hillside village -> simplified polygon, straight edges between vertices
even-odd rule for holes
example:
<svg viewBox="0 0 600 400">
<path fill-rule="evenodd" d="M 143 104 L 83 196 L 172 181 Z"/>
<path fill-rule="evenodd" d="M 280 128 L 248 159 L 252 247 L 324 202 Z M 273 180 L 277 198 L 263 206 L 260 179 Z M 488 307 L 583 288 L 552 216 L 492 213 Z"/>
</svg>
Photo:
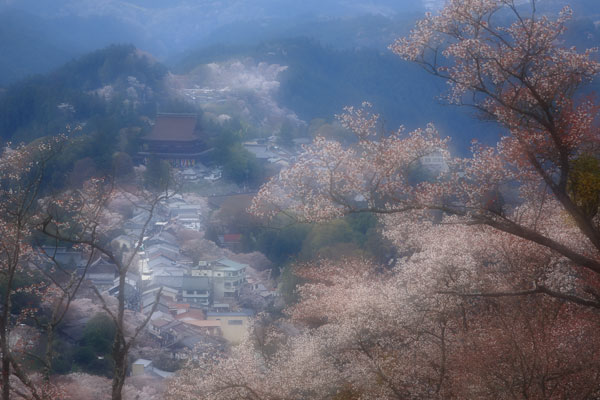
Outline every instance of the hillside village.
<svg viewBox="0 0 600 400">
<path fill-rule="evenodd" d="M 181 192 L 170 192 L 152 213 L 136 205 L 124 194 L 115 196 L 108 209 L 121 215 L 120 227 L 110 244 L 124 259 L 133 255 L 133 262 L 125 278 L 124 293 L 125 304 L 134 326 L 149 317 L 141 342 L 130 365 L 130 373 L 135 376 L 146 375 L 159 379 L 169 377 L 188 360 L 216 360 L 226 355 L 230 346 L 240 343 L 253 317 L 258 313 L 282 307 L 283 303 L 275 280 L 271 278 L 271 269 L 265 267 L 266 257 L 260 253 L 240 254 L 242 234 L 225 229 L 210 240 L 205 233 L 210 217 L 229 205 L 248 204 L 255 193 L 226 181 L 218 165 L 206 166 L 202 162 L 210 150 L 202 140 L 196 117 L 191 114 L 159 114 L 151 132 L 144 140 L 140 158 L 147 165 L 150 157 L 157 157 L 169 163 Z M 77 269 L 90 287 L 79 296 L 93 303 L 97 301 L 95 289 L 108 299 L 119 297 L 119 275 L 117 266 L 106 257 L 96 255 L 90 263 L 89 254 L 67 247 L 47 247 L 42 250 L 64 266 Z M 243 145 L 262 164 L 277 171 L 293 162 L 301 147 L 311 141 L 307 138 L 296 138 L 288 150 L 278 145 L 275 137 L 246 141 Z M 60 332 L 75 343 L 80 342 L 84 328 L 93 315 L 89 313 L 74 319 L 68 317 Z M 440 152 L 421 159 L 423 168 L 434 172 L 448 168 Z"/>
<path fill-rule="evenodd" d="M 0 400 L 34 400 L 441 399 L 600 399 L 600 167 L 599 74 L 600 0 L 309 0 L 205 1 L 185 0 L 57 0 L 45 5 L 36 0 L 0 0 L 0 153 Z"/>
<path fill-rule="evenodd" d="M 253 316 L 274 304 L 278 297 L 276 284 L 262 265 L 254 265 L 252 255 L 237 254 L 241 235 L 235 231 L 218 235 L 216 244 L 204 238 L 205 224 L 211 212 L 218 210 L 223 203 L 242 198 L 250 199 L 253 193 L 238 193 L 242 188 L 234 192 L 216 195 L 204 197 L 191 193 L 170 193 L 152 214 L 142 207 L 133 207 L 121 225 L 120 234 L 112 239 L 111 244 L 125 258 L 137 249 L 133 263 L 126 277 L 124 294 L 126 307 L 138 319 L 151 315 L 145 330 L 144 355 L 149 358 L 155 353 L 166 354 L 175 363 L 190 359 L 215 359 L 224 354 L 229 346 L 240 342 Z M 218 188 L 223 179 L 218 167 L 207 168 L 200 161 L 204 151 L 203 144 L 197 139 L 195 115 L 158 115 L 155 127 L 146 143 L 150 143 L 152 153 L 142 150 L 141 155 L 156 155 L 169 162 L 180 188 L 190 184 Z M 87 255 L 76 249 L 47 247 L 41 250 L 46 254 L 52 254 L 56 261 L 86 274 L 86 280 L 106 297 L 119 295 L 119 277 L 117 267 L 108 258 L 99 256 L 88 265 Z M 281 167 L 291 161 L 292 153 L 279 149 L 270 138 L 246 143 L 246 147 L 257 155 L 260 162 Z M 132 364 L 131 374 L 147 374 L 159 378 L 169 377 L 172 373 L 153 366 L 152 360 L 141 358 Z M 91 316 L 74 321 L 67 321 L 62 332 L 75 341 L 79 340 L 84 325 Z M 204 247 L 192 252 L 181 247 L 185 237 L 190 236 L 199 238 Z M 90 289 L 85 295 L 94 302 L 94 294 Z M 114 198 L 115 205 L 125 199 Z M 143 242 L 138 246 L 140 236 Z"/>
<path fill-rule="evenodd" d="M 153 314 L 146 328 L 155 348 L 166 350 L 175 361 L 192 357 L 216 357 L 230 345 L 240 341 L 253 315 L 262 310 L 243 308 L 240 303 L 240 294 L 259 297 L 265 306 L 273 303 L 278 295 L 274 284 L 263 271 L 258 271 L 251 265 L 235 261 L 228 257 L 236 255 L 227 249 L 217 249 L 217 254 L 195 262 L 190 257 L 183 254 L 178 243 L 177 234 L 192 228 L 197 231 L 202 231 L 202 222 L 209 210 L 205 204 L 197 204 L 184 200 L 184 196 L 175 195 L 153 215 L 135 262 L 127 276 L 124 294 L 128 310 L 145 316 Z M 87 280 L 106 296 L 118 296 L 119 281 L 116 266 L 104 257 L 99 257 L 87 267 Z M 113 239 L 112 245 L 123 250 L 124 255 L 136 247 L 136 239 L 142 232 L 144 222 L 149 217 L 147 212 L 140 210 L 123 224 L 123 234 Z M 84 270 L 87 256 L 78 251 L 59 247 L 54 256 L 60 262 Z M 68 331 L 74 327 L 67 322 Z M 88 322 L 82 319 L 79 324 Z M 48 248 L 48 253 L 55 250 Z"/>
</svg>

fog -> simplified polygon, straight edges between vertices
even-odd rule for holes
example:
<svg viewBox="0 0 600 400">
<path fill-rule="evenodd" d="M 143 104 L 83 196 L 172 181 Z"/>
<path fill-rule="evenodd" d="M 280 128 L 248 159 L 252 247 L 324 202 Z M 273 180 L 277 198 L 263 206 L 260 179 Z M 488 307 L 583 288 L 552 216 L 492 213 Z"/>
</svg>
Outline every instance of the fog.
<svg viewBox="0 0 600 400">
<path fill-rule="evenodd" d="M 371 102 L 393 130 L 402 123 L 412 130 L 432 120 L 447 134 L 454 137 L 462 149 L 468 149 L 471 137 L 497 139 L 497 132 L 474 120 L 468 111 L 441 106 L 437 96 L 445 90 L 443 83 L 431 78 L 393 56 L 387 48 L 396 38 L 407 34 L 417 19 L 427 11 L 437 12 L 444 0 L 305 0 L 175 0 L 171 1 L 153 0 L 0 0 L 0 88 L 14 83 L 33 74 L 45 74 L 78 57 L 113 44 L 131 44 L 165 66 L 175 77 L 167 83 L 206 111 L 211 106 L 191 92 L 205 89 L 227 96 L 227 102 L 241 115 L 248 114 L 249 121 L 292 119 L 308 124 L 314 118 L 330 119 L 346 105 L 356 105 L 365 99 Z M 597 46 L 599 35 L 596 23 L 599 8 L 596 0 L 577 0 L 570 2 L 576 14 L 571 42 L 582 48 Z M 538 0 L 538 10 L 557 12 L 565 3 L 559 0 Z M 259 65 L 267 65 L 275 68 L 260 70 Z"/>
<path fill-rule="evenodd" d="M 279 0 L 256 0 L 252 1 L 234 0 L 223 1 L 207 0 L 146 1 L 88 0 L 3 0 L 0 4 L 0 13 L 5 14 L 18 12 L 13 28 L 21 29 L 21 36 L 38 35 L 50 43 L 75 53 L 84 50 L 88 50 L 116 41 L 131 43 L 152 53 L 163 60 L 192 46 L 220 40 L 212 34 L 223 27 L 235 28 L 235 23 L 252 24 L 257 31 L 278 26 L 283 22 L 291 29 L 297 24 L 334 18 L 348 18 L 369 14 L 391 17 L 399 13 L 419 13 L 436 1 L 424 0 L 424 4 L 410 0 L 397 1 L 385 0 L 360 1 L 352 0 L 309 1 Z M 10 34 L 5 30 L 4 36 Z"/>
</svg>

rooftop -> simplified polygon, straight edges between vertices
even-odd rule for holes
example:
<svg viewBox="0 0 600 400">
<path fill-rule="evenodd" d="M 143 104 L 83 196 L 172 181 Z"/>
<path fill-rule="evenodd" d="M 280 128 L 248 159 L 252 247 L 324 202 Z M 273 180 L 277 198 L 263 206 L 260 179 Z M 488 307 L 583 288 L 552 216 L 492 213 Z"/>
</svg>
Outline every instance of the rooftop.
<svg viewBox="0 0 600 400">
<path fill-rule="evenodd" d="M 180 320 L 188 318 L 198 320 L 203 320 L 205 319 L 205 315 L 203 311 L 201 310 L 190 310 L 186 312 L 179 314 L 174 317 L 178 320 Z"/>
<path fill-rule="evenodd" d="M 164 319 L 160 318 L 158 319 L 152 320 L 150 323 L 154 326 L 158 328 L 164 327 L 170 323 L 171 322 Z"/>
<path fill-rule="evenodd" d="M 241 270 L 247 267 L 248 267 L 248 265 L 239 263 L 234 261 L 227 258 L 223 258 L 216 261 L 218 262 L 218 263 L 233 270 Z"/>
<path fill-rule="evenodd" d="M 155 124 L 151 133 L 145 137 L 146 140 L 157 141 L 179 141 L 188 142 L 195 141 L 199 139 L 195 132 L 197 123 L 197 117 L 193 114 L 159 114 L 157 116 Z"/>
<path fill-rule="evenodd" d="M 248 317 L 252 317 L 255 313 L 251 310 L 240 310 L 242 311 L 234 312 L 207 312 L 206 315 L 208 317 L 244 317 L 244 316 Z"/>
<path fill-rule="evenodd" d="M 269 150 L 269 146 L 265 144 L 259 144 L 248 142 L 243 144 L 244 148 L 255 155 L 257 159 L 268 159 L 272 158 L 277 157 L 277 154 Z"/>
<path fill-rule="evenodd" d="M 194 290 L 209 290 L 209 281 L 207 277 L 203 277 L 191 276 L 187 277 L 187 275 L 183 281 L 183 285 L 182 289 L 187 291 Z"/>
<path fill-rule="evenodd" d="M 149 366 L 152 362 L 152 361 L 144 359 L 138 359 L 132 364 L 143 365 L 145 367 Z"/>
<path fill-rule="evenodd" d="M 220 328 L 221 326 L 221 321 L 202 320 L 198 320 L 193 318 L 182 318 L 181 321 L 192 326 L 200 328 Z"/>
</svg>

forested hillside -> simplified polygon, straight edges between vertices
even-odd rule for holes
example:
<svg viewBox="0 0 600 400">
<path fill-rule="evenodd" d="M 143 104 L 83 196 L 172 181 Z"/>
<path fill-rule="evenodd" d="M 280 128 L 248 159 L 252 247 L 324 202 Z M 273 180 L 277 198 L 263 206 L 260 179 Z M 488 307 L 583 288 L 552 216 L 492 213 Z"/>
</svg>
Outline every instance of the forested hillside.
<svg viewBox="0 0 600 400">
<path fill-rule="evenodd" d="M 396 129 L 400 124 L 412 129 L 434 121 L 444 135 L 452 136 L 458 151 L 467 151 L 472 137 L 477 137 L 485 141 L 491 141 L 497 138 L 497 131 L 490 130 L 487 125 L 472 118 L 470 111 L 446 105 L 443 101 L 436 99 L 445 89 L 444 83 L 430 78 L 418 67 L 402 61 L 386 50 L 380 51 L 372 49 L 340 50 L 324 46 L 313 40 L 300 38 L 286 40 L 265 42 L 255 46 L 235 46 L 227 47 L 217 46 L 196 51 L 189 54 L 180 63 L 176 71 L 184 73 L 201 64 L 238 59 L 251 58 L 257 61 L 283 65 L 288 68 L 280 75 L 279 103 L 297 113 L 301 119 L 309 122 L 314 119 L 330 120 L 346 106 L 359 104 L 364 101 L 371 102 L 375 110 L 382 115 L 385 129 Z"/>
<path fill-rule="evenodd" d="M 136 114 L 154 114 L 160 97 L 165 96 L 162 80 L 168 70 L 164 67 L 138 51 L 132 46 L 112 46 L 105 49 L 91 53 L 69 63 L 49 74 L 35 76 L 11 85 L 0 97 L 0 139 L 15 141 L 29 141 L 38 137 L 60 132 L 69 124 L 87 122 L 93 118 L 126 118 Z"/>
<path fill-rule="evenodd" d="M 68 63 L 49 74 L 31 77 L 9 86 L 0 96 L 0 138 L 1 142 L 26 143 L 43 137 L 66 133 L 73 138 L 63 156 L 54 160 L 49 169 L 48 187 L 60 187 L 71 184 L 80 184 L 82 180 L 98 174 L 112 173 L 117 156 L 121 163 L 124 156 L 130 160 L 124 164 L 131 168 L 131 160 L 139 150 L 139 138 L 150 128 L 149 121 L 159 111 L 194 111 L 194 108 L 173 98 L 164 82 L 167 71 L 165 67 L 131 45 L 114 45 L 86 55 Z"/>
</svg>

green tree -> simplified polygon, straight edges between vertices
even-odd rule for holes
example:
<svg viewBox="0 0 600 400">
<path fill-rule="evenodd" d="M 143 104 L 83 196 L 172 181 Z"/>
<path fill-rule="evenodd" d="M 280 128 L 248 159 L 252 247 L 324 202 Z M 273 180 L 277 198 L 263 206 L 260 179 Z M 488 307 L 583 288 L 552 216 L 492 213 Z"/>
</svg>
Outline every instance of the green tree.
<svg viewBox="0 0 600 400">
<path fill-rule="evenodd" d="M 223 171 L 226 177 L 238 183 L 243 183 L 251 186 L 255 186 L 262 183 L 263 173 L 263 169 L 254 155 L 248 151 L 240 143 L 236 143 L 227 150 L 227 157 L 223 165 Z"/>
<path fill-rule="evenodd" d="M 295 136 L 294 131 L 295 130 L 293 124 L 287 119 L 282 125 L 278 134 L 278 144 L 282 146 L 291 148 L 294 144 L 293 140 Z"/>
<path fill-rule="evenodd" d="M 107 315 L 103 313 L 98 313 L 88 321 L 84 329 L 82 343 L 91 348 L 95 351 L 97 355 L 104 355 L 110 353 L 113 340 L 116 332 L 116 328 L 112 319 Z"/>
<path fill-rule="evenodd" d="M 304 260 L 310 260 L 326 253 L 331 253 L 327 249 L 332 247 L 336 247 L 339 243 L 353 244 L 358 248 L 361 241 L 361 235 L 353 230 L 350 224 L 345 219 L 338 219 L 327 223 L 314 225 L 304 241 L 302 247 L 300 258 Z"/>
<path fill-rule="evenodd" d="M 124 179 L 132 176 L 134 172 L 133 166 L 133 162 L 131 158 L 127 153 L 121 152 L 116 152 L 113 156 L 112 168 L 114 172 L 113 173 L 116 178 Z"/>
<path fill-rule="evenodd" d="M 149 158 L 144 176 L 144 182 L 147 188 L 161 191 L 167 189 L 172 182 L 171 171 L 171 167 L 167 161 L 162 160 L 155 155 L 151 155 Z"/>
<path fill-rule="evenodd" d="M 569 180 L 569 190 L 573 200 L 582 210 L 590 218 L 595 216 L 600 205 L 600 162 L 595 156 L 588 154 L 584 154 L 572 162 L 571 172 Z"/>
</svg>

